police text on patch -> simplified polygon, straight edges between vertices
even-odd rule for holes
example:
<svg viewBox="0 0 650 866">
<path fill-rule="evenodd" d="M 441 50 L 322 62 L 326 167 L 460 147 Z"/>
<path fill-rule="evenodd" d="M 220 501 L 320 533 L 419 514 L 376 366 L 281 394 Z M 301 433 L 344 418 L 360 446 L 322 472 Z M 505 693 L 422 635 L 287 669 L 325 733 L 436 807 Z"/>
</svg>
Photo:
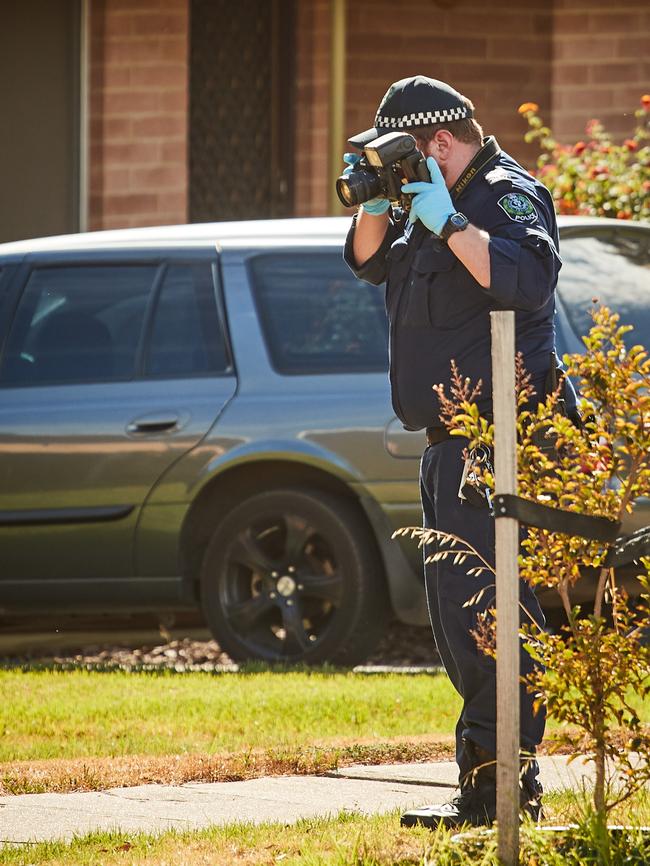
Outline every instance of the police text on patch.
<svg viewBox="0 0 650 866">
<path fill-rule="evenodd" d="M 508 193 L 500 198 L 497 203 L 511 220 L 518 222 L 532 222 L 538 219 L 537 212 L 532 202 L 526 195 L 518 193 Z"/>
</svg>

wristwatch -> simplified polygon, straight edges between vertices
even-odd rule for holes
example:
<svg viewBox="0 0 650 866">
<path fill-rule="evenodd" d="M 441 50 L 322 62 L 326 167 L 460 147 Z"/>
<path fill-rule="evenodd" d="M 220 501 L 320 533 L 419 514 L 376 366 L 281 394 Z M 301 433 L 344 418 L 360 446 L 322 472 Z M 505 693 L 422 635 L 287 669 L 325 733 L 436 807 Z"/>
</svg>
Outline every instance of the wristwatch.
<svg viewBox="0 0 650 866">
<path fill-rule="evenodd" d="M 467 218 L 463 213 L 457 212 L 450 215 L 442 229 L 440 236 L 442 240 L 447 241 L 450 236 L 456 232 L 462 231 L 466 229 L 469 223 Z"/>
</svg>

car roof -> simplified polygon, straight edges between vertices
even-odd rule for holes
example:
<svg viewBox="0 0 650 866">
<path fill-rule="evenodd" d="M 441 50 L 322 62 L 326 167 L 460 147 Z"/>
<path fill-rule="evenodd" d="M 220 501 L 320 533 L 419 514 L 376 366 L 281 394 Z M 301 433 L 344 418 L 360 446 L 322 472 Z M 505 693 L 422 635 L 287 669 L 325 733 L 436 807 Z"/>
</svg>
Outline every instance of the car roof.
<svg viewBox="0 0 650 866">
<path fill-rule="evenodd" d="M 204 223 L 87 232 L 17 241 L 0 244 L 0 255 L 22 255 L 30 253 L 104 250 L 111 249 L 149 249 L 159 247 L 216 247 L 220 249 L 265 246 L 272 246 L 280 244 L 305 245 L 341 243 L 350 225 L 350 217 L 295 218 L 268 220 Z M 561 229 L 590 226 L 596 227 L 621 221 L 594 217 L 558 216 L 558 224 Z M 626 223 L 629 225 L 650 228 L 647 223 Z"/>
</svg>

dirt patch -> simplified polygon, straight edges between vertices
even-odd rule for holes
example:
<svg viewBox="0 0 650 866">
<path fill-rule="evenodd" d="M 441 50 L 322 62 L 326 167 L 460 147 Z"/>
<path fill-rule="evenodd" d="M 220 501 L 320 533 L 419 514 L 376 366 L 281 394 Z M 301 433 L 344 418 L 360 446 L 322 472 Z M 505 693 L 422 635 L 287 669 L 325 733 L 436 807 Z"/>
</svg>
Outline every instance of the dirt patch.
<svg viewBox="0 0 650 866">
<path fill-rule="evenodd" d="M 301 750 L 251 750 L 243 753 L 214 755 L 198 754 L 152 756 L 122 756 L 11 762 L 0 764 L 0 795 L 50 792 L 93 791 L 155 783 L 177 785 L 189 782 L 217 782 L 238 781 L 270 775 L 295 775 L 324 773 L 355 764 L 375 765 L 383 763 L 405 763 L 452 759 L 454 750 L 453 738 L 449 736 L 435 737 L 397 738 L 383 743 L 363 741 L 331 742 Z"/>
</svg>

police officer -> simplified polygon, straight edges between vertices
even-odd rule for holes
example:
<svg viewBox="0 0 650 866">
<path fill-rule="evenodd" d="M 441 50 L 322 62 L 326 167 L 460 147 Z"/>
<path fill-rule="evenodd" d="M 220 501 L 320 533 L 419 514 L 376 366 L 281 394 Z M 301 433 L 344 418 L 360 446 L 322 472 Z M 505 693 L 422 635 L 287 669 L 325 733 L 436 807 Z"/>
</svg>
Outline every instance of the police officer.
<svg viewBox="0 0 650 866">
<path fill-rule="evenodd" d="M 374 284 L 385 282 L 390 335 L 390 379 L 394 411 L 408 430 L 425 429 L 428 444 L 421 460 L 420 480 L 424 525 L 461 536 L 488 560 L 494 561 L 494 522 L 489 509 L 458 498 L 466 440 L 450 438 L 439 417 L 440 408 L 432 386 L 441 382 L 449 395 L 452 358 L 463 376 L 483 383 L 477 403 L 484 414 L 491 413 L 491 363 L 490 310 L 516 310 L 516 343 L 537 394 L 543 397 L 554 340 L 554 292 L 561 263 L 558 251 L 558 234 L 552 199 L 547 189 L 501 149 L 494 137 L 484 137 L 471 101 L 441 81 L 418 75 L 395 82 L 385 95 L 376 114 L 374 127 L 349 140 L 359 150 L 379 136 L 396 129 L 412 134 L 426 159 L 432 182 L 412 182 L 402 188 L 413 195 L 410 214 L 406 215 L 380 196 L 363 204 L 354 218 L 345 246 L 345 260 L 358 277 Z M 455 734 L 460 793 L 451 803 L 412 810 L 402 815 L 401 825 L 450 826 L 491 824 L 496 814 L 496 682 L 494 662 L 478 650 L 472 634 L 478 612 L 492 606 L 495 594 L 488 573 L 482 579 L 465 573 L 472 563 L 454 565 L 451 558 L 425 565 L 425 581 L 430 618 L 438 650 L 451 681 L 464 701 Z M 544 733 L 544 711 L 534 713 L 532 697 L 522 685 L 521 696 L 521 752 L 531 757 L 522 766 L 522 808 L 537 819 L 542 798 L 534 752 Z M 521 600 L 531 617 L 543 624 L 543 614 L 529 586 L 521 584 Z M 521 673 L 531 671 L 531 658 L 522 650 Z M 485 585 L 478 603 L 465 605 Z M 357 158 L 346 154 L 345 160 L 352 165 Z"/>
</svg>

